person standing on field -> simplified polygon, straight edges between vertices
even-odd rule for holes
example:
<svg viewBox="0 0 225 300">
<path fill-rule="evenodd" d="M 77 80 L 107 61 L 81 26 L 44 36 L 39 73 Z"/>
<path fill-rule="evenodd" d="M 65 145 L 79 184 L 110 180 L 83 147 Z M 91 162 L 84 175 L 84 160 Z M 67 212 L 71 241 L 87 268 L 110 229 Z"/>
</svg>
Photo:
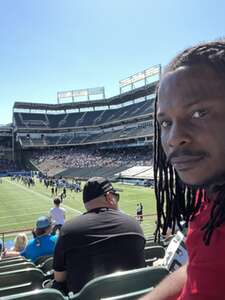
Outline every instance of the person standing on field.
<svg viewBox="0 0 225 300">
<path fill-rule="evenodd" d="M 61 228 L 65 222 L 65 209 L 61 207 L 60 206 L 61 201 L 60 198 L 55 198 L 53 202 L 54 202 L 55 207 L 50 209 L 49 215 L 51 219 L 53 226 L 52 233 L 53 235 L 56 234 L 56 231 L 61 229 Z"/>
</svg>

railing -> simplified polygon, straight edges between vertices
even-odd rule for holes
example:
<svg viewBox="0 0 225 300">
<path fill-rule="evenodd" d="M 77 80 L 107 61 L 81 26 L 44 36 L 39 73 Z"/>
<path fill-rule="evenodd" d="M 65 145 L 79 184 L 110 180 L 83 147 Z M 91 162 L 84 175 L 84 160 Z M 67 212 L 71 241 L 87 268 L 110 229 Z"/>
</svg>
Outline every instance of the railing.
<svg viewBox="0 0 225 300">
<path fill-rule="evenodd" d="M 7 240 L 11 240 L 15 238 L 17 235 L 17 234 L 22 232 L 27 234 L 29 236 L 27 237 L 32 236 L 32 232 L 33 228 L 23 228 L 25 229 L 20 229 L 8 231 L 0 232 L 0 238 L 2 239 L 3 245 L 3 249 L 5 246 L 5 244 Z"/>
<path fill-rule="evenodd" d="M 155 214 L 145 214 L 141 215 L 138 215 L 134 216 L 139 223 L 140 221 L 140 224 L 143 230 L 145 237 L 147 237 L 153 234 L 155 230 L 155 223 L 157 215 Z M 32 232 L 33 228 L 22 228 L 20 229 L 8 231 L 0 232 L 0 238 L 2 239 L 3 243 L 3 248 L 7 240 L 13 240 L 17 235 L 19 233 L 23 232 L 27 234 L 29 239 L 30 238 L 32 237 Z"/>
</svg>

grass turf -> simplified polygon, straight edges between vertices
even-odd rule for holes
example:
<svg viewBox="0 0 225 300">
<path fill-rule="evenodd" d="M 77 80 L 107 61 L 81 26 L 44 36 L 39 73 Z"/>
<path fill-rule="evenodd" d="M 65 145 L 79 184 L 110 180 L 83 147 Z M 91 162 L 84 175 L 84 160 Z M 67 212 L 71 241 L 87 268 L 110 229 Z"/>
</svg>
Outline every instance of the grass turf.
<svg viewBox="0 0 225 300">
<path fill-rule="evenodd" d="M 24 229 L 29 229 L 34 227 L 37 218 L 42 215 L 47 215 L 50 209 L 53 205 L 50 188 L 46 189 L 43 184 L 36 180 L 36 183 L 35 187 L 28 188 L 23 184 L 19 182 L 10 180 L 10 178 L 4 178 L 2 184 L 0 184 L 0 232 L 10 231 Z M 122 189 L 119 205 L 121 210 L 135 217 L 137 203 L 142 202 L 144 208 L 143 213 L 146 214 L 156 214 L 154 191 L 152 189 L 143 187 L 118 184 L 113 184 L 117 188 Z M 76 193 L 68 190 L 67 192 L 67 196 L 62 205 L 66 210 L 66 219 L 71 218 L 85 211 L 82 201 L 82 193 Z M 146 235 L 153 233 L 155 225 L 154 226 L 155 216 L 145 216 L 142 225 L 143 229 Z"/>
</svg>

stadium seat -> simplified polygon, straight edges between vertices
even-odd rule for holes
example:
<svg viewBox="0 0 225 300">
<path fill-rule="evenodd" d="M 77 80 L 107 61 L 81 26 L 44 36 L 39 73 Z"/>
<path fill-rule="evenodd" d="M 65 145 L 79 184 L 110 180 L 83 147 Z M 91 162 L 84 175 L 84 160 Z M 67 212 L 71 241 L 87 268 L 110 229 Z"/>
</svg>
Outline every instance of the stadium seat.
<svg viewBox="0 0 225 300">
<path fill-rule="evenodd" d="M 71 299 L 76 300 L 98 300 L 103 298 L 119 296 L 139 291 L 153 287 L 157 284 L 169 273 L 167 269 L 163 267 L 147 267 L 145 268 L 132 270 L 130 271 L 118 272 L 96 278 L 87 283 L 81 290 L 80 292 L 72 296 Z"/>
<path fill-rule="evenodd" d="M 43 263 L 38 266 L 44 273 L 46 273 L 52 270 L 53 268 L 53 257 L 50 257 L 46 259 Z"/>
<path fill-rule="evenodd" d="M 0 297 L 10 295 L 17 293 L 21 293 L 23 292 L 30 291 L 33 289 L 38 289 L 42 287 L 42 283 L 45 279 L 45 274 L 40 270 L 36 268 L 29 268 L 27 269 L 19 270 L 8 272 L 4 272 L 0 273 Z"/>
<path fill-rule="evenodd" d="M 154 240 L 147 240 L 145 246 L 146 247 L 158 246 L 159 244 L 158 245 L 155 241 L 154 243 Z"/>
<path fill-rule="evenodd" d="M 18 259 L 24 258 L 25 260 L 25 258 L 19 255 L 16 256 L 8 257 L 2 259 L 1 262 L 4 261 L 8 261 Z"/>
<path fill-rule="evenodd" d="M 41 256 L 38 258 L 37 259 L 35 262 L 36 267 L 37 266 L 40 265 L 44 262 L 49 258 L 53 256 L 51 255 L 44 255 L 46 256 Z"/>
<path fill-rule="evenodd" d="M 0 264 L 0 273 L 5 272 L 9 272 L 11 271 L 24 269 L 31 268 L 35 268 L 36 266 L 31 262 L 26 262 L 25 260 L 25 262 L 10 264 L 9 264 L 2 266 Z"/>
<path fill-rule="evenodd" d="M 101 300 L 135 300 L 140 299 L 138 298 L 146 294 L 152 290 L 154 289 L 152 288 L 147 288 L 149 289 L 145 289 L 143 290 L 137 291 L 130 293 L 117 296 L 113 297 L 101 298 Z"/>
<path fill-rule="evenodd" d="M 145 247 L 144 251 L 146 264 L 149 266 L 152 266 L 153 262 L 157 260 L 157 259 L 164 258 L 165 254 L 165 249 L 161 246 L 153 246 L 151 247 Z"/>
<path fill-rule="evenodd" d="M 53 289 L 44 289 L 42 290 L 37 290 L 29 292 L 22 293 L 16 294 L 9 296 L 2 297 L 1 300 L 23 300 L 66 300 L 69 298 L 64 296 L 57 290 Z"/>
<path fill-rule="evenodd" d="M 146 241 L 151 241 L 155 239 L 155 235 L 151 234 L 153 235 L 149 235 L 146 237 Z"/>
<path fill-rule="evenodd" d="M 158 246 L 146 247 L 144 249 L 145 257 L 146 259 L 151 258 L 163 258 L 165 254 L 165 250 L 162 246 L 156 245 Z"/>
<path fill-rule="evenodd" d="M 18 258 L 14 259 L 4 259 L 0 261 L 0 267 L 4 266 L 9 265 L 17 264 L 25 262 L 29 262 L 28 260 L 22 257 L 19 258 L 17 259 Z"/>
</svg>

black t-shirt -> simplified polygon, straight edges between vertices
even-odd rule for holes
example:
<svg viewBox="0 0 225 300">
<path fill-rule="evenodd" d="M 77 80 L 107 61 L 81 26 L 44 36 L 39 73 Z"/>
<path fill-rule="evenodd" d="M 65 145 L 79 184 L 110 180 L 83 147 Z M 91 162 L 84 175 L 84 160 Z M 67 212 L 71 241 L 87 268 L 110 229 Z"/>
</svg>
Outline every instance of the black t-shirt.
<svg viewBox="0 0 225 300">
<path fill-rule="evenodd" d="M 69 291 L 77 292 L 91 279 L 98 276 L 111 273 L 115 271 L 132 269 L 136 268 L 140 268 L 145 266 L 144 252 L 145 240 L 142 229 L 135 219 L 123 213 L 118 210 L 106 208 L 98 208 L 85 213 L 65 223 L 60 232 L 60 236 L 55 249 L 53 270 L 60 272 L 67 271 L 67 283 Z"/>
</svg>

